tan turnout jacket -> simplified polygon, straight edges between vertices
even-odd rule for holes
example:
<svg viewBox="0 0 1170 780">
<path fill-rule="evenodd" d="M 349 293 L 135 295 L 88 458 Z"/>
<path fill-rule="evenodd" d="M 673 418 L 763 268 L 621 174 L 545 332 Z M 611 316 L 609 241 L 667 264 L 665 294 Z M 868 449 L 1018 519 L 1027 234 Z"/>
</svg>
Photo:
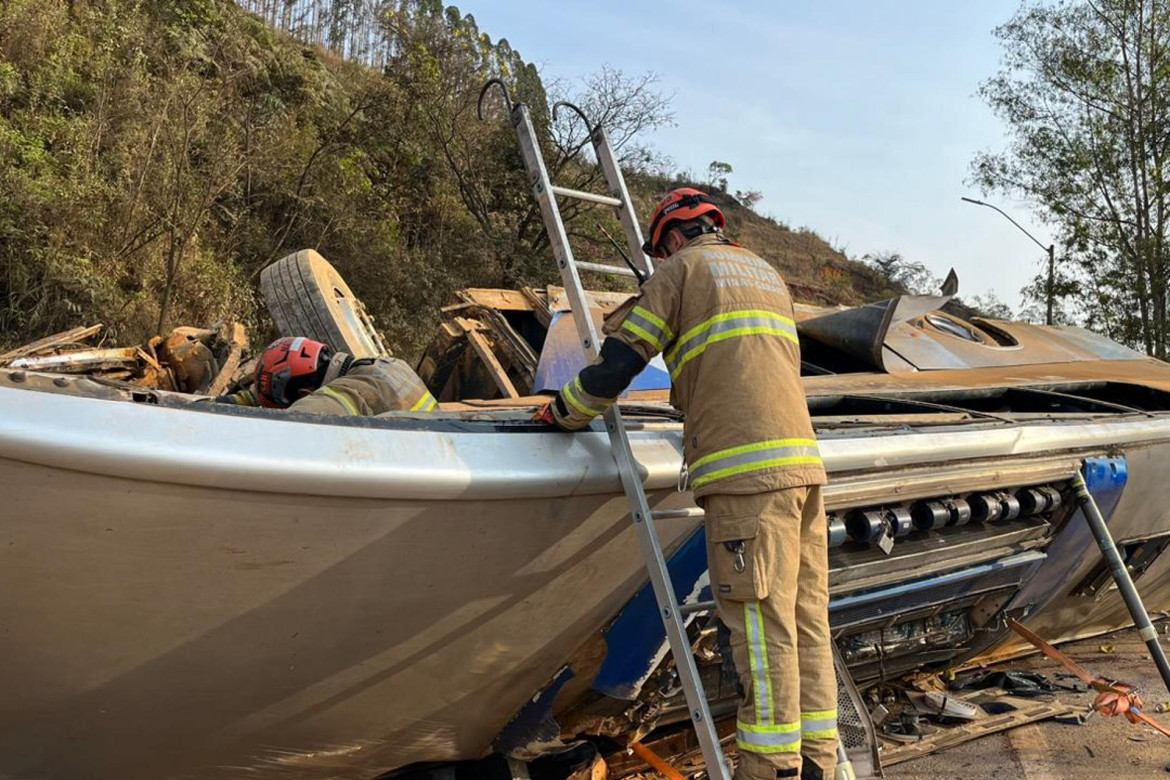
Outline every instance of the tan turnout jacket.
<svg viewBox="0 0 1170 780">
<path fill-rule="evenodd" d="M 784 282 L 774 268 L 753 253 L 716 235 L 698 236 L 661 264 L 635 297 L 606 317 L 604 333 L 629 345 L 647 361 L 661 351 L 672 377 L 671 402 L 685 414 L 685 453 L 691 487 L 697 497 L 709 494 L 750 494 L 792 487 L 825 484 L 826 478 L 809 417 L 800 376 L 800 353 L 791 300 Z M 582 428 L 617 399 L 593 397 L 584 391 L 578 376 L 560 391 L 570 415 L 556 420 L 563 428 Z"/>
<path fill-rule="evenodd" d="M 360 416 L 370 416 L 392 411 L 433 411 L 437 406 L 437 402 L 417 375 L 405 361 L 394 358 L 378 357 L 369 362 L 362 361 L 354 365 L 342 376 L 327 383 L 309 395 L 295 402 L 289 407 L 290 411 L 317 414 Z"/>
</svg>

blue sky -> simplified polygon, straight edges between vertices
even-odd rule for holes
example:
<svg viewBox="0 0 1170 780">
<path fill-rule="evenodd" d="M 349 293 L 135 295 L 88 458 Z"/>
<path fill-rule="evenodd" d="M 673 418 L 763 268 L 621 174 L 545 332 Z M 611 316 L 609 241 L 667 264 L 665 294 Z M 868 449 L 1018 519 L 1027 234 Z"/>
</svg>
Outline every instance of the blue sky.
<svg viewBox="0 0 1170 780">
<path fill-rule="evenodd" d="M 1003 126 L 975 95 L 979 83 L 996 71 L 1001 52 L 990 31 L 1013 16 L 1018 0 L 941 1 L 901 0 L 683 4 L 603 0 L 547 0 L 540 2 L 466 0 L 459 4 L 493 40 L 502 37 L 546 74 L 574 80 L 608 63 L 631 74 L 654 71 L 661 75 L 663 92 L 672 93 L 677 126 L 661 130 L 649 141 L 683 167 L 700 173 L 715 158 L 732 163 L 731 189 L 759 189 L 765 196 L 758 208 L 793 227 L 809 226 L 851 256 L 891 249 L 928 266 L 940 278 L 954 265 L 960 275 L 960 294 L 996 293 L 1013 308 L 1020 302 L 1018 291 L 1038 269 L 1044 253 L 995 212 L 960 202 L 960 195 L 981 196 L 963 184 L 974 152 L 1005 146 Z M 990 198 L 1046 244 L 1051 233 L 1023 205 L 999 196 Z"/>
</svg>

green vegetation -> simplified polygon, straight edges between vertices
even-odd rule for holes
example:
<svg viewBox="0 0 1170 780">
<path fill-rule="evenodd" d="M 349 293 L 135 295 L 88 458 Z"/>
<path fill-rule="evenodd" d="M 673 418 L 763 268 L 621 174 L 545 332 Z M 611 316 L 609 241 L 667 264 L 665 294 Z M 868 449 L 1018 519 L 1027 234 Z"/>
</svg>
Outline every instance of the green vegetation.
<svg viewBox="0 0 1170 780">
<path fill-rule="evenodd" d="M 1057 273 L 1051 283 L 1043 273 L 1024 291 L 1042 307 L 1050 295 L 1107 336 L 1166 359 L 1170 344 L 1170 157 L 1170 7 L 1148 0 L 1066 0 L 1050 3 L 1025 2 L 1010 21 L 995 31 L 1004 48 L 1001 71 L 982 85 L 981 94 L 1007 125 L 1011 141 L 1005 152 L 980 154 L 973 163 L 973 178 L 986 192 L 997 191 L 1028 199 L 1059 234 Z"/>
<path fill-rule="evenodd" d="M 363 299 L 395 349 L 411 356 L 429 339 L 437 310 L 457 287 L 553 283 L 557 277 L 510 130 L 495 93 L 488 98 L 489 121 L 477 122 L 474 102 L 486 77 L 500 76 L 532 107 L 551 169 L 566 187 L 596 188 L 599 174 L 584 156 L 584 127 L 570 114 L 553 121 L 547 107 L 556 97 L 572 98 L 616 137 L 643 214 L 660 192 L 678 181 L 643 139 L 671 118 L 668 101 L 656 91 L 653 76 L 631 77 L 609 67 L 577 84 L 548 84 L 503 40 L 493 42 L 469 16 L 430 0 L 403 0 L 385 5 L 375 49 L 363 48 L 360 59 L 382 65 L 373 70 L 279 32 L 227 0 L 0 0 L 0 275 L 0 348 L 86 322 L 104 322 L 126 344 L 179 323 L 203 324 L 231 316 L 249 323 L 258 342 L 271 328 L 255 293 L 260 268 L 297 248 L 314 247 L 333 262 Z M 800 297 L 826 302 L 857 302 L 889 287 L 875 272 L 836 253 L 813 234 L 789 231 L 718 192 L 727 203 L 731 233 L 781 267 Z M 579 253 L 589 259 L 618 259 L 596 229 L 596 211 L 564 210 Z M 356 33 L 338 35 L 338 52 L 353 50 Z M 368 19 L 362 21 L 361 41 L 371 36 Z"/>
</svg>

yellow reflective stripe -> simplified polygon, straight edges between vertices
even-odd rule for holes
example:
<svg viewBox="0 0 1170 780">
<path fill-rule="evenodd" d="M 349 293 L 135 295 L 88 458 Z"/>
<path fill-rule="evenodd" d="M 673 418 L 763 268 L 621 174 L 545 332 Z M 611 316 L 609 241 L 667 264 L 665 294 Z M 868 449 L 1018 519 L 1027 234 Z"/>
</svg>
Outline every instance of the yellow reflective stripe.
<svg viewBox="0 0 1170 780">
<path fill-rule="evenodd" d="M 690 329 L 679 338 L 677 345 L 671 352 L 670 359 L 686 346 L 689 341 L 718 323 L 733 319 L 750 318 L 756 318 L 774 320 L 794 328 L 796 323 L 792 319 L 768 310 L 738 310 L 717 315 L 706 320 Z"/>
<path fill-rule="evenodd" d="M 776 753 L 799 752 L 802 742 L 801 722 L 782 723 L 773 725 L 750 724 L 737 721 L 737 745 L 741 750 L 757 753 Z"/>
<path fill-rule="evenodd" d="M 691 470 L 696 469 L 714 461 L 733 456 L 769 449 L 793 447 L 817 447 L 816 439 L 804 438 L 788 438 L 777 440 L 768 440 L 721 450 L 709 454 L 688 465 Z"/>
<path fill-rule="evenodd" d="M 411 411 L 417 411 L 421 409 L 425 411 L 429 411 L 434 408 L 436 402 L 432 395 L 428 392 L 425 392 L 415 404 L 411 407 Z"/>
<path fill-rule="evenodd" d="M 662 332 L 667 342 L 672 340 L 673 334 L 670 328 L 664 320 L 648 310 L 640 306 L 635 306 L 631 312 L 657 326 Z"/>
<path fill-rule="evenodd" d="M 661 351 L 665 345 L 656 337 L 639 326 L 631 322 L 627 319 L 622 325 L 622 329 L 630 331 L 653 346 L 656 350 Z"/>
<path fill-rule="evenodd" d="M 802 721 L 809 720 L 830 719 L 835 721 L 838 716 L 838 712 L 835 708 L 831 710 L 802 712 Z"/>
<path fill-rule="evenodd" d="M 772 468 L 822 463 L 815 439 L 792 439 L 769 440 L 717 451 L 700 458 L 688 468 L 693 487 L 697 488 L 716 480 L 754 471 Z"/>
<path fill-rule="evenodd" d="M 749 645 L 749 658 L 752 675 L 755 707 L 755 717 L 760 726 L 773 726 L 772 703 L 773 699 L 763 619 L 760 613 L 758 601 L 744 601 L 746 633 Z"/>
<path fill-rule="evenodd" d="M 816 464 L 824 465 L 822 459 L 816 456 L 803 456 L 799 457 L 784 457 L 750 463 L 715 471 L 693 481 L 692 487 L 696 488 L 715 480 L 753 471 L 776 467 Z"/>
<path fill-rule="evenodd" d="M 794 753 L 799 752 L 801 748 L 801 744 L 800 739 L 793 743 L 778 745 L 759 745 L 737 738 L 737 747 L 741 750 L 749 752 L 766 754 L 779 753 Z"/>
<path fill-rule="evenodd" d="M 351 400 L 343 394 L 327 386 L 319 388 L 318 392 L 327 395 L 340 403 L 349 415 L 354 416 L 359 416 L 359 412 Z"/>
<path fill-rule="evenodd" d="M 803 737 L 807 739 L 829 739 L 837 736 L 837 710 L 810 711 L 802 712 L 801 721 Z"/>
<path fill-rule="evenodd" d="M 802 732 L 803 739 L 828 739 L 838 737 L 838 730 L 835 728 L 822 730 L 812 731 L 806 730 Z"/>
<path fill-rule="evenodd" d="M 424 411 L 429 412 L 434 410 L 437 406 L 437 401 L 432 395 L 429 400 L 428 404 Z"/>
<path fill-rule="evenodd" d="M 792 722 L 769 725 L 750 724 L 741 721 L 737 721 L 737 730 L 754 734 L 779 734 L 792 733 L 801 731 L 801 722 Z"/>
<path fill-rule="evenodd" d="M 576 397 L 576 391 L 585 392 L 580 383 L 579 376 L 563 387 L 562 392 L 563 397 L 576 409 L 581 413 L 590 417 L 595 417 L 601 414 L 605 410 L 596 410 L 586 405 Z"/>
<path fill-rule="evenodd" d="M 792 319 L 772 311 L 752 309 L 728 312 L 714 316 L 694 327 L 677 340 L 674 346 L 665 356 L 672 378 L 676 378 L 686 363 L 704 352 L 709 345 L 733 338 L 751 335 L 777 335 L 799 345 L 795 324 Z"/>
<path fill-rule="evenodd" d="M 678 362 L 674 363 L 671 372 L 671 378 L 676 379 L 687 362 L 704 353 L 711 344 L 738 337 L 753 335 L 772 335 L 786 338 L 799 346 L 798 336 L 786 330 L 757 326 L 734 329 L 713 335 L 686 353 Z"/>
</svg>

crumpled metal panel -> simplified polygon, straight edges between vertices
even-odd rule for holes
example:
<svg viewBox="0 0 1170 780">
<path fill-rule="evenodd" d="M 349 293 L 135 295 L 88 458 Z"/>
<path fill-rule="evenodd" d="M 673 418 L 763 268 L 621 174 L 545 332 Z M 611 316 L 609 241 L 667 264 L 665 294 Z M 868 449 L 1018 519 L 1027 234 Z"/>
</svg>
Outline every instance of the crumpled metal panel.
<svg viewBox="0 0 1170 780">
<path fill-rule="evenodd" d="M 885 367 L 883 359 L 883 346 L 887 340 L 887 334 L 894 325 L 941 308 L 949 300 L 950 296 L 904 296 L 868 304 L 804 320 L 798 323 L 798 332 L 802 336 L 838 350 L 860 361 L 863 365 L 897 371 L 895 366 Z"/>
<path fill-rule="evenodd" d="M 664 658 L 668 648 L 665 629 L 652 588 L 648 582 L 629 603 L 606 630 L 607 655 L 593 682 L 593 688 L 606 695 L 623 700 L 635 700 L 645 681 Z M 668 566 L 676 597 L 681 603 L 712 599 L 707 568 L 705 529 L 700 528 L 668 559 Z"/>
<path fill-rule="evenodd" d="M 569 748 L 560 739 L 560 728 L 552 714 L 552 705 L 557 695 L 567 682 L 575 676 L 573 670 L 566 666 L 559 671 L 549 685 L 533 696 L 500 733 L 493 744 L 493 748 L 496 752 L 521 760 L 529 760 L 544 754 L 560 752 Z"/>
<path fill-rule="evenodd" d="M 554 312 L 537 368 L 533 389 L 534 393 L 558 391 L 566 383 L 574 378 L 587 363 L 571 312 Z M 670 377 L 662 358 L 659 354 L 650 363 L 633 381 L 627 391 L 670 389 Z M 593 311 L 594 319 L 599 334 L 602 323 L 600 313 Z"/>
<path fill-rule="evenodd" d="M 1079 507 L 1049 546 L 1047 559 L 1004 607 L 1005 612 L 1014 612 L 1027 609 L 1027 614 L 1039 613 L 1055 600 L 1063 596 L 1077 584 L 1074 574 L 1089 554 L 1096 554 L 1096 543 Z M 1083 470 L 1085 482 L 1107 523 L 1111 521 L 1130 477 L 1125 456 L 1090 458 L 1085 459 Z M 1023 646 L 1019 639 L 1005 627 L 997 636 L 997 640 L 1006 639 L 1009 644 Z"/>
<path fill-rule="evenodd" d="M 975 318 L 969 322 L 940 311 L 949 296 L 905 296 L 803 319 L 797 324 L 801 337 L 830 347 L 859 361 L 859 368 L 870 367 L 890 373 L 916 371 L 1063 363 L 1102 360 L 1140 360 L 1145 355 L 1075 326 L 1053 327 Z"/>
<path fill-rule="evenodd" d="M 1075 327 L 1052 328 L 1024 323 L 975 321 L 969 324 L 979 336 L 993 336 L 988 342 L 972 341 L 938 330 L 926 322 L 930 315 L 895 324 L 885 336 L 885 345 L 919 370 L 959 369 L 980 367 L 1062 363 L 1096 360 L 1141 360 L 1144 355 Z M 995 339 L 991 331 L 997 332 L 1000 339 Z M 886 370 L 898 370 L 888 366 Z"/>
</svg>

